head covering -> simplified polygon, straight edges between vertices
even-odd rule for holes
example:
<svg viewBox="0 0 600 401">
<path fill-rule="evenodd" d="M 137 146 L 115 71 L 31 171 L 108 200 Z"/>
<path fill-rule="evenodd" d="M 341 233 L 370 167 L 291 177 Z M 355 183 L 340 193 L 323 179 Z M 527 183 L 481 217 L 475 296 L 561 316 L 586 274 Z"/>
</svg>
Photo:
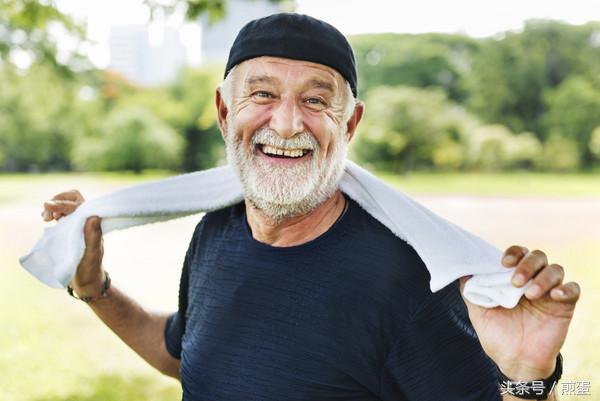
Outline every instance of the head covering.
<svg viewBox="0 0 600 401">
<path fill-rule="evenodd" d="M 250 21 L 240 30 L 230 50 L 229 57 L 224 74 L 225 78 L 234 66 L 246 60 L 263 56 L 279 57 L 314 62 L 328 66 L 338 71 L 349 83 L 354 97 L 357 97 L 357 81 L 356 64 L 353 52 L 349 43 L 342 33 L 330 24 L 307 15 L 291 13 L 281 13 Z"/>
</svg>

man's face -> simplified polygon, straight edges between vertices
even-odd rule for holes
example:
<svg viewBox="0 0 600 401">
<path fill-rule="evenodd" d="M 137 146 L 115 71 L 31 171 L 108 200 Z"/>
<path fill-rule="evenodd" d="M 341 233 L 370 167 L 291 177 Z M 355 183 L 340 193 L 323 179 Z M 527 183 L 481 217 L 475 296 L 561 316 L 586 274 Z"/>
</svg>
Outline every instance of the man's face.
<svg viewBox="0 0 600 401">
<path fill-rule="evenodd" d="M 346 82 L 338 72 L 326 66 L 310 62 L 270 57 L 260 57 L 243 62 L 233 71 L 230 106 L 226 113 L 224 131 L 229 163 L 237 170 L 243 184 L 246 198 L 257 208 L 276 221 L 307 213 L 332 196 L 343 171 L 349 137 L 344 114 L 347 102 Z"/>
</svg>

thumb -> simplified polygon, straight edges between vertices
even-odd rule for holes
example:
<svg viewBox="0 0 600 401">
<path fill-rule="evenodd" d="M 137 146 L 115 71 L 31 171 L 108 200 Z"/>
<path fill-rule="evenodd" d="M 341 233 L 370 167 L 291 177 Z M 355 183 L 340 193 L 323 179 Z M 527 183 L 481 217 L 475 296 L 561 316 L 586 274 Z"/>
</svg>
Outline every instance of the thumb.
<svg viewBox="0 0 600 401">
<path fill-rule="evenodd" d="M 87 219 L 84 228 L 84 237 L 85 241 L 86 253 L 89 251 L 96 251 L 100 247 L 101 243 L 102 234 L 101 225 L 101 219 L 97 216 L 92 216 Z"/>
</svg>

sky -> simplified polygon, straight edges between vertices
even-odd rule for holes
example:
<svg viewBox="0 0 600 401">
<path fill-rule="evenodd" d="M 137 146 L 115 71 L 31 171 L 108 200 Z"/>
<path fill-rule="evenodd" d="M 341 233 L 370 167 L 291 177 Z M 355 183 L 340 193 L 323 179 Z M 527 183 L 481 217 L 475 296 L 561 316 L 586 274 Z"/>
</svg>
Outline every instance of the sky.
<svg viewBox="0 0 600 401">
<path fill-rule="evenodd" d="M 600 0 L 451 0 L 422 0 L 414 1 L 392 0 L 297 0 L 298 12 L 305 13 L 329 22 L 345 34 L 388 32 L 415 33 L 435 32 L 452 33 L 462 33 L 476 37 L 486 37 L 510 30 L 520 30 L 527 19 L 551 18 L 574 24 L 582 24 L 591 20 L 600 21 Z M 85 51 L 93 62 L 100 68 L 108 65 L 108 39 L 111 25 L 135 25 L 148 23 L 148 12 L 141 0 L 55 0 L 60 9 L 78 20 L 87 22 L 89 38 L 94 42 Z M 199 28 L 190 24 L 184 24 L 181 17 L 176 17 L 164 23 L 182 29 L 184 43 L 189 46 L 190 58 L 198 59 L 192 47 L 196 45 L 201 34 Z"/>
</svg>

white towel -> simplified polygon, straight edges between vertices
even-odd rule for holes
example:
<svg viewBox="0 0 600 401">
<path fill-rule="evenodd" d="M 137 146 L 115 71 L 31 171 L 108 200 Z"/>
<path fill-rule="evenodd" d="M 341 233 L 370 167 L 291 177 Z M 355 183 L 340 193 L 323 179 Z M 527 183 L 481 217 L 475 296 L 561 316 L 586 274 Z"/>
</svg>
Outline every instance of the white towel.
<svg viewBox="0 0 600 401">
<path fill-rule="evenodd" d="M 102 218 L 101 224 L 103 233 L 138 225 L 167 220 L 200 212 L 208 212 L 232 205 L 243 200 L 242 187 L 232 168 L 227 166 L 172 177 L 128 187 L 84 203 L 72 214 L 62 218 L 52 226 L 46 227 L 42 236 L 29 253 L 20 258 L 21 265 L 42 282 L 52 287 L 65 288 L 72 278 L 83 255 L 85 247 L 83 229 L 86 219 L 91 216 L 98 216 Z M 526 287 L 518 288 L 512 286 L 510 282 L 513 269 L 501 266 L 502 252 L 487 242 L 440 217 L 407 196 L 395 190 L 373 175 L 351 161 L 347 161 L 344 173 L 339 185 L 340 189 L 363 207 L 366 211 L 413 247 L 425 264 L 431 276 L 430 287 L 434 293 L 462 276 L 474 275 L 465 285 L 464 295 L 471 302 L 487 308 L 499 306 L 512 309 L 518 302 Z"/>
</svg>

